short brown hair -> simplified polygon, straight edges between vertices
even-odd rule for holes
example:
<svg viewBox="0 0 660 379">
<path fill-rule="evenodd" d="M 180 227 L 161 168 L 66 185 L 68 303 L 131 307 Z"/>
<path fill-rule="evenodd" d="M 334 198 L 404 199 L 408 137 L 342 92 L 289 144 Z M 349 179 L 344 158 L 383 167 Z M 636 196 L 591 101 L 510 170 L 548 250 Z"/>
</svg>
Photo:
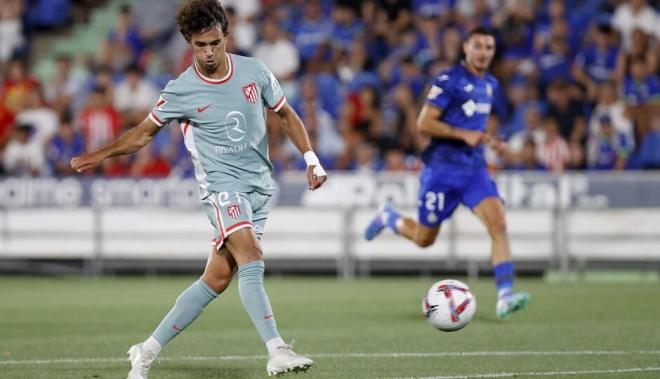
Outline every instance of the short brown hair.
<svg viewBox="0 0 660 379">
<path fill-rule="evenodd" d="M 227 36 L 229 26 L 228 19 L 224 9 L 218 0 L 189 0 L 182 5 L 179 10 L 176 18 L 177 24 L 181 33 L 187 42 L 190 42 L 193 35 L 204 32 L 220 24 L 223 34 Z"/>
</svg>

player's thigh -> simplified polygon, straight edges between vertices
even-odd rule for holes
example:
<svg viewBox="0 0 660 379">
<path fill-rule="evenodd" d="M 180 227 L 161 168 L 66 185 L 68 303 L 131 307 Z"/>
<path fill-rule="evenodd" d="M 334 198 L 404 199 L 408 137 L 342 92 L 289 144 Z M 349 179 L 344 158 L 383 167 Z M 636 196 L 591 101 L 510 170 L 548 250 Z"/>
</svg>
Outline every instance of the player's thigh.
<svg viewBox="0 0 660 379">
<path fill-rule="evenodd" d="M 456 191 L 461 184 L 453 177 L 443 176 L 439 173 L 431 171 L 426 171 L 422 173 L 420 181 L 420 188 L 418 196 L 418 222 L 422 228 L 420 233 L 429 234 L 433 234 L 432 230 L 438 229 L 443 221 L 451 217 L 461 200 L 460 194 Z"/>
<path fill-rule="evenodd" d="M 213 246 L 207 260 L 206 266 L 202 277 L 205 283 L 214 290 L 219 293 L 228 287 L 237 269 L 237 263 L 226 247 L 222 247 L 219 251 Z"/>
<path fill-rule="evenodd" d="M 266 222 L 268 218 L 271 206 L 272 195 L 264 194 L 255 191 L 247 195 L 252 207 L 252 223 L 254 231 L 259 241 L 263 237 Z"/>
<path fill-rule="evenodd" d="M 239 267 L 254 261 L 263 260 L 263 252 L 259 241 L 253 229 L 251 228 L 244 228 L 233 233 L 227 237 L 225 244 L 231 254 Z"/>
</svg>

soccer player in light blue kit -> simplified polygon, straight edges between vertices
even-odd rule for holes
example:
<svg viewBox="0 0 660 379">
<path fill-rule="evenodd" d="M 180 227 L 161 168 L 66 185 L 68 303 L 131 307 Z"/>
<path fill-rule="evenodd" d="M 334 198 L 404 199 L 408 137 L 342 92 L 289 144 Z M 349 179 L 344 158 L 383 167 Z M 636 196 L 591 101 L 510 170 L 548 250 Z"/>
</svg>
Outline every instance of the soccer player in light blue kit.
<svg viewBox="0 0 660 379">
<path fill-rule="evenodd" d="M 263 63 L 255 59 L 225 53 L 229 22 L 224 10 L 217 0 L 192 0 L 181 6 L 177 16 L 177 23 L 181 33 L 194 50 L 195 63 L 176 79 L 168 83 L 152 111 L 143 122 L 106 147 L 73 159 L 72 167 L 80 172 L 95 168 L 106 158 L 135 152 L 150 142 L 156 133 L 173 119 L 178 121 L 194 165 L 204 207 L 215 233 L 210 254 L 203 275 L 177 298 L 174 306 L 147 340 L 130 347 L 129 356 L 132 366 L 128 379 L 147 379 L 151 365 L 163 347 L 198 317 L 206 306 L 226 289 L 237 271 L 240 298 L 268 351 L 267 371 L 270 376 L 292 371 L 305 371 L 314 363 L 311 359 L 298 355 L 283 341 L 278 332 L 273 311 L 263 285 L 264 265 L 259 239 L 266 221 L 274 188 L 271 173 L 273 168 L 268 156 L 265 119 L 267 106 L 278 114 L 287 135 L 303 155 L 308 165 L 307 174 L 309 188 L 314 191 L 325 182 L 327 176 L 312 149 L 307 133 L 297 114 L 287 103 L 280 85 Z"/>
<path fill-rule="evenodd" d="M 372 241 L 385 227 L 423 247 L 433 245 L 439 233 L 442 222 L 450 217 L 460 203 L 468 206 L 485 225 L 492 240 L 491 258 L 498 292 L 496 315 L 506 319 L 514 312 L 527 306 L 530 298 L 529 293 L 513 293 L 514 269 L 506 227 L 505 210 L 495 185 L 488 172 L 483 154 L 483 143 L 487 143 L 497 151 L 502 151 L 506 148 L 502 142 L 488 136 L 485 132 L 493 98 L 499 82 L 487 72 L 495 53 L 495 37 L 490 29 L 480 27 L 470 32 L 463 46 L 466 59 L 436 77 L 417 121 L 419 131 L 431 136 L 431 143 L 421 155 L 425 166 L 421 173 L 418 200 L 418 221 L 402 216 L 388 203 L 384 206 L 366 229 L 365 238 Z"/>
</svg>

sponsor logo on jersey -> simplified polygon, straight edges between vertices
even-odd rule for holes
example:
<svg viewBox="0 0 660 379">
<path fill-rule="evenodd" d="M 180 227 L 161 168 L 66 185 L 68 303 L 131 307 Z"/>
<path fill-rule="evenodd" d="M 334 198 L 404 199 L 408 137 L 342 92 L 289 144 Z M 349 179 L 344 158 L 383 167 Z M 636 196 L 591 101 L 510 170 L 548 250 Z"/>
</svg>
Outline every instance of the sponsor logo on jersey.
<svg viewBox="0 0 660 379">
<path fill-rule="evenodd" d="M 230 217 L 234 219 L 238 219 L 238 218 L 241 214 L 241 212 L 240 205 L 236 204 L 232 204 L 227 207 L 227 212 Z"/>
<path fill-rule="evenodd" d="M 465 102 L 462 106 L 463 111 L 466 116 L 470 117 L 474 115 L 475 113 L 486 114 L 490 113 L 491 107 L 491 103 L 477 103 L 471 99 L 469 101 Z"/>
<path fill-rule="evenodd" d="M 227 126 L 226 131 L 228 137 L 231 141 L 236 142 L 242 141 L 246 134 L 246 129 L 247 125 L 245 117 L 241 112 L 237 111 L 233 111 L 226 115 L 225 119 L 230 125 Z"/>
<path fill-rule="evenodd" d="M 257 88 L 256 84 L 253 82 L 243 87 L 242 86 L 242 91 L 246 100 L 251 103 L 256 103 L 258 97 Z"/>
</svg>

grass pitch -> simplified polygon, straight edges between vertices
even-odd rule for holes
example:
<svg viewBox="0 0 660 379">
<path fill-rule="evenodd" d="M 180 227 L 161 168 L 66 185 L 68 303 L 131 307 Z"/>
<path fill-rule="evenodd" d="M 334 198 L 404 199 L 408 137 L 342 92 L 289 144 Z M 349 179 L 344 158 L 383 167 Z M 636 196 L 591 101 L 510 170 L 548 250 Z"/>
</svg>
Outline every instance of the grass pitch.
<svg viewBox="0 0 660 379">
<path fill-rule="evenodd" d="M 311 355 L 316 363 L 307 374 L 288 374 L 285 378 L 314 378 L 505 377 L 660 378 L 660 284 L 653 283 L 550 283 L 539 280 L 518 280 L 517 289 L 531 291 L 531 307 L 507 321 L 497 319 L 494 312 L 495 290 L 491 280 L 466 281 L 476 295 L 478 307 L 475 319 L 462 331 L 451 333 L 438 332 L 425 322 L 420 309 L 421 298 L 431 283 L 442 278 L 382 278 L 347 281 L 330 278 L 268 278 L 266 284 L 284 340 L 296 339 L 296 351 Z M 130 345 L 147 337 L 171 306 L 178 295 L 195 277 L 172 278 L 118 278 L 90 279 L 0 278 L 0 378 L 123 378 L 130 367 L 124 353 Z M 150 378 L 266 378 L 265 350 L 240 303 L 235 282 L 223 295 L 211 304 L 195 323 L 167 346 L 152 369 Z"/>
</svg>

